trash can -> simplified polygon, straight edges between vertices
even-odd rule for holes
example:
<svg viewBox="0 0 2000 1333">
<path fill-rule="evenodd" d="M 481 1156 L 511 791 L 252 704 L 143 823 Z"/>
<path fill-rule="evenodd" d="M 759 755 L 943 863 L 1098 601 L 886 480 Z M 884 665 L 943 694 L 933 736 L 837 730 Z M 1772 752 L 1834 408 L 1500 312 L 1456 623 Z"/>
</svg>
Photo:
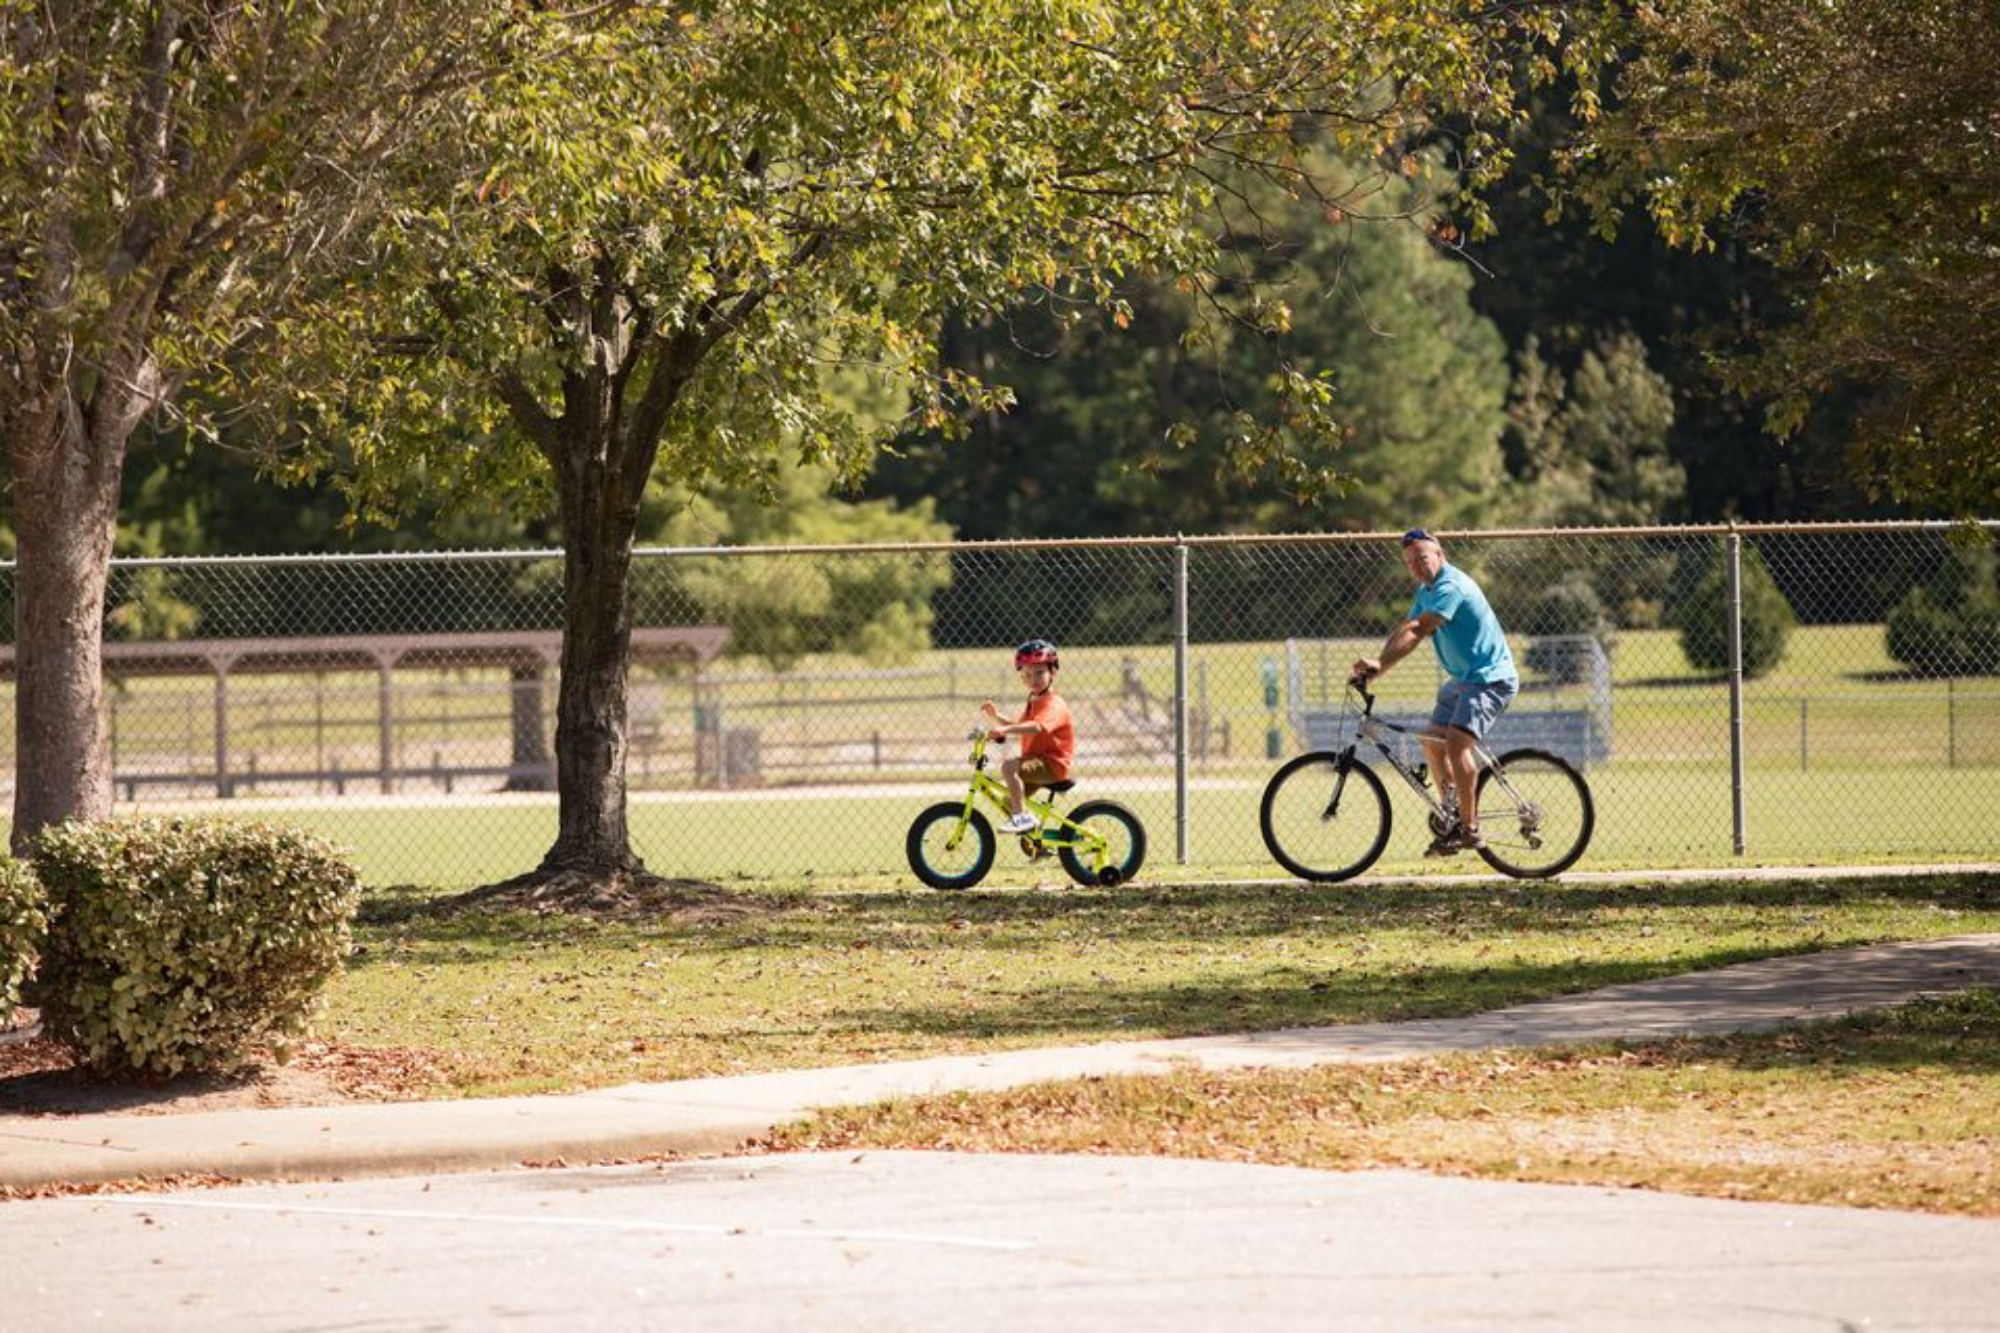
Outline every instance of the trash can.
<svg viewBox="0 0 2000 1333">
<path fill-rule="evenodd" d="M 738 727 L 726 729 L 723 734 L 723 748 L 724 764 L 720 775 L 721 785 L 732 787 L 761 785 L 761 737 L 757 728 Z"/>
</svg>

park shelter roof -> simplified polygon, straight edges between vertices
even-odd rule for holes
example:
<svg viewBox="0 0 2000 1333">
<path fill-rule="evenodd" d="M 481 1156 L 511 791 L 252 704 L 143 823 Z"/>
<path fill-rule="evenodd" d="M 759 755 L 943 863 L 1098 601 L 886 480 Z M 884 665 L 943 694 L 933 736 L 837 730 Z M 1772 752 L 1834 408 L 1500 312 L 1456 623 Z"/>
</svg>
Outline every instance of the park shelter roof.
<svg viewBox="0 0 2000 1333">
<path fill-rule="evenodd" d="M 109 677 L 304 673 L 434 668 L 556 666 L 561 658 L 561 632 L 551 630 L 429 634 L 326 636 L 321 637 L 107 641 L 103 646 L 104 672 Z M 705 666 L 724 650 L 731 634 L 727 626 L 636 627 L 631 633 L 631 660 L 640 664 Z M 15 645 L 0 645 L 0 680 L 14 676 Z"/>
</svg>

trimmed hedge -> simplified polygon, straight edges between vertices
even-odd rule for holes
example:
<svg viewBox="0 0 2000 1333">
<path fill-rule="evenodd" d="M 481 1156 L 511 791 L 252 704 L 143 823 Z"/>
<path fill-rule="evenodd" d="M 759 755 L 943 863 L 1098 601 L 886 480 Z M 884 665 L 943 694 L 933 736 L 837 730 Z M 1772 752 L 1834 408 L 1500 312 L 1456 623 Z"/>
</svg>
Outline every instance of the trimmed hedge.
<svg viewBox="0 0 2000 1333">
<path fill-rule="evenodd" d="M 20 1000 L 22 986 L 34 969 L 36 959 L 43 947 L 47 925 L 45 895 L 30 865 L 0 854 L 0 1027 L 5 1025 Z"/>
<path fill-rule="evenodd" d="M 288 1039 L 304 1033 L 322 988 L 338 970 L 350 947 L 349 924 L 359 899 L 358 875 L 327 844 L 298 832 L 266 825 L 213 821 L 134 820 L 67 824 L 44 832 L 34 844 L 34 866 L 50 900 L 51 918 L 40 980 L 44 1033 L 73 1047 L 88 1066 L 102 1073 L 159 1075 L 237 1069 L 252 1061 L 254 1046 L 267 1042 L 288 1055 Z"/>
</svg>

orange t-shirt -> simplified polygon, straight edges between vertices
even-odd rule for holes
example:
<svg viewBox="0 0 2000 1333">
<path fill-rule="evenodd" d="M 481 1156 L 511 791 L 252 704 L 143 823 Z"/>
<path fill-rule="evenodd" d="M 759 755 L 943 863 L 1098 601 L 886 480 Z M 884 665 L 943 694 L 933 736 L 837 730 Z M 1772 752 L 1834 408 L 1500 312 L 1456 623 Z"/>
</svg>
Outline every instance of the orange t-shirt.
<svg viewBox="0 0 2000 1333">
<path fill-rule="evenodd" d="M 1021 738 L 1021 759 L 1041 759 L 1048 763 L 1057 782 L 1069 776 L 1075 753 L 1074 725 L 1071 712 L 1066 703 L 1051 689 L 1038 696 L 1031 696 L 1019 721 L 1037 722 L 1044 730 Z"/>
</svg>

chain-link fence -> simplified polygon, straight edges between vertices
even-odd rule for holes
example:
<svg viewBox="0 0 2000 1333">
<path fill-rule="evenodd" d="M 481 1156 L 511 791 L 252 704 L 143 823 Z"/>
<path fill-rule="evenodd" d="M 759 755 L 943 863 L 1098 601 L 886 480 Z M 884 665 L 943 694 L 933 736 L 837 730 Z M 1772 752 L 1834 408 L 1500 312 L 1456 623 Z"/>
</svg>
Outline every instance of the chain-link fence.
<svg viewBox="0 0 2000 1333">
<path fill-rule="evenodd" d="M 1062 644 L 1060 688 L 1078 720 L 1078 798 L 1114 797 L 1138 811 L 1152 835 L 1146 878 L 1274 874 L 1256 828 L 1262 783 L 1285 756 L 1338 739 L 1347 664 L 1376 651 L 1413 591 L 1393 538 L 1379 535 L 785 550 L 644 550 L 636 559 L 630 702 L 630 822 L 636 848 L 656 871 L 701 876 L 903 876 L 903 830 L 922 805 L 965 789 L 968 733 L 982 699 L 1019 709 L 1010 646 L 1032 636 Z M 1581 867 L 1980 860 L 1998 851 L 1990 793 L 2000 773 L 2000 596 L 1988 530 L 1912 524 L 1446 534 L 1447 554 L 1479 579 L 1509 632 L 1525 681 L 1498 741 L 1560 749 L 1585 770 L 1598 805 L 1597 835 Z M 118 562 L 110 584 L 106 662 L 119 807 L 276 818 L 320 831 L 352 849 L 371 882 L 468 886 L 532 868 L 555 834 L 553 716 L 561 618 L 560 557 L 544 552 Z M 1423 715 L 1440 677 L 1427 650 L 1383 678 L 1382 712 Z M 1426 840 L 1417 803 L 1399 797 L 1384 873 L 1415 869 Z M 1026 883 L 1060 874 L 1006 850 L 993 883 Z M 12 755 L 11 649 L 6 649 L 4 742 Z"/>
</svg>

